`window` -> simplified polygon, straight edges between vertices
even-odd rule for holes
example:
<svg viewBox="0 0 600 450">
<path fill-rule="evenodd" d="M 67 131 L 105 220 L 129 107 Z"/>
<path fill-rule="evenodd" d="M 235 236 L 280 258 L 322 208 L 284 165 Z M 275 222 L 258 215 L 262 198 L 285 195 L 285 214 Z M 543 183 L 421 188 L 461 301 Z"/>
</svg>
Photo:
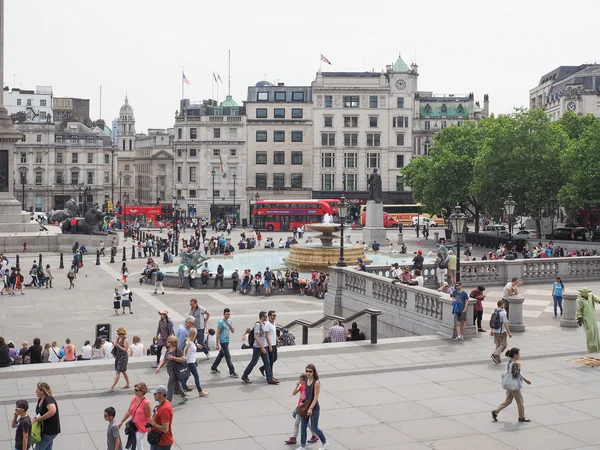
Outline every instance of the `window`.
<svg viewBox="0 0 600 450">
<path fill-rule="evenodd" d="M 56 184 L 58 185 L 62 185 L 63 183 L 63 172 L 61 171 L 57 171 L 56 174 Z"/>
<path fill-rule="evenodd" d="M 213 156 L 220 156 L 220 149 L 213 149 Z"/>
<path fill-rule="evenodd" d="M 27 106 L 32 106 L 32 99 L 27 99 Z"/>
<path fill-rule="evenodd" d="M 404 117 L 405 116 L 396 116 L 398 117 L 393 117 L 393 127 L 398 127 L 403 128 L 408 127 L 408 116 Z"/>
<path fill-rule="evenodd" d="M 262 189 L 266 189 L 267 187 L 267 174 L 265 173 L 257 173 L 256 176 L 256 188 Z"/>
<path fill-rule="evenodd" d="M 274 154 L 274 159 L 273 164 L 277 165 L 281 165 L 285 164 L 285 152 L 281 151 L 275 151 Z"/>
<path fill-rule="evenodd" d="M 88 153 L 87 156 L 87 163 L 89 164 L 93 164 L 93 158 L 94 160 L 93 156 L 94 157 L 93 153 Z"/>
<path fill-rule="evenodd" d="M 104 184 L 108 184 L 109 182 L 110 172 L 104 172 Z"/>
<path fill-rule="evenodd" d="M 72 153 L 72 163 L 78 163 L 78 153 Z"/>
<path fill-rule="evenodd" d="M 189 197 L 192 198 L 197 198 L 197 190 L 193 189 L 190 189 L 189 192 Z"/>
<path fill-rule="evenodd" d="M 182 182 L 182 168 L 183 167 L 179 166 L 177 168 L 177 182 Z"/>
<path fill-rule="evenodd" d="M 292 101 L 295 101 L 300 102 L 304 101 L 304 92 L 292 92 Z"/>
<path fill-rule="evenodd" d="M 359 96 L 343 96 L 343 107 L 346 108 L 358 108 L 359 106 Z"/>
<path fill-rule="evenodd" d="M 36 152 L 35 161 L 36 164 L 41 164 L 42 162 L 42 152 Z"/>
<path fill-rule="evenodd" d="M 291 164 L 294 165 L 302 165 L 303 163 L 303 153 L 301 152 L 296 151 L 291 153 Z"/>
<path fill-rule="evenodd" d="M 401 108 L 400 109 L 404 108 L 404 97 L 398 97 L 397 100 L 397 108 Z"/>
<path fill-rule="evenodd" d="M 126 164 L 125 166 L 124 164 L 124 170 L 127 172 L 131 171 L 130 170 L 130 165 Z"/>
<path fill-rule="evenodd" d="M 189 157 L 196 157 L 197 155 L 197 149 L 189 149 Z"/>
<path fill-rule="evenodd" d="M 177 189 L 176 194 L 176 195 L 178 198 L 182 197 L 182 191 L 181 189 Z"/>
<path fill-rule="evenodd" d="M 292 111 L 292 118 L 303 118 L 303 109 L 301 108 L 293 108 Z"/>
<path fill-rule="evenodd" d="M 357 191 L 358 187 L 358 174 L 345 174 L 346 179 L 345 177 L 346 183 L 345 190 L 350 191 Z"/>
<path fill-rule="evenodd" d="M 292 142 L 303 142 L 303 131 L 292 131 L 291 134 L 291 138 Z"/>
<path fill-rule="evenodd" d="M 230 149 L 229 152 L 230 152 L 230 156 L 237 156 L 237 149 Z"/>
<path fill-rule="evenodd" d="M 267 164 L 267 152 L 263 151 L 260 151 L 256 152 L 256 164 Z"/>
<path fill-rule="evenodd" d="M 285 109 L 283 108 L 274 108 L 274 118 L 285 118 Z"/>
<path fill-rule="evenodd" d="M 274 100 L 277 101 L 286 101 L 286 93 L 284 92 L 275 92 Z"/>
<path fill-rule="evenodd" d="M 27 162 L 27 156 L 26 152 L 21 152 L 20 155 L 20 163 L 22 164 L 26 164 Z"/>
<path fill-rule="evenodd" d="M 379 168 L 380 166 L 380 154 L 378 153 L 367 153 L 367 168 Z"/>
<path fill-rule="evenodd" d="M 106 154 L 104 156 L 104 164 L 110 164 L 110 155 Z"/>
<path fill-rule="evenodd" d="M 324 152 L 326 153 L 322 153 L 322 167 L 326 167 L 328 168 L 335 167 L 335 153 L 334 153 Z"/>
<path fill-rule="evenodd" d="M 357 140 L 358 142 L 358 134 L 356 133 L 344 133 L 344 146 L 356 146 L 358 145 Z"/>
<path fill-rule="evenodd" d="M 182 156 L 182 150 L 183 149 L 179 148 L 177 150 L 177 156 L 180 157 Z"/>
<path fill-rule="evenodd" d="M 197 182 L 197 168 L 195 167 L 189 167 L 189 182 L 193 183 Z"/>
<path fill-rule="evenodd" d="M 425 155 L 425 156 L 429 155 L 429 149 L 431 146 L 431 142 L 428 140 L 427 139 L 424 143 L 423 148 L 423 155 Z"/>
<path fill-rule="evenodd" d="M 376 134 L 368 133 L 367 136 L 367 146 L 380 146 L 380 134 Z"/>
<path fill-rule="evenodd" d="M 430 121 L 425 121 L 424 124 L 424 128 L 425 130 L 429 130 L 431 129 L 431 125 Z"/>
<path fill-rule="evenodd" d="M 461 127 L 463 125 L 463 121 L 462 120 L 458 120 L 456 125 L 459 127 Z"/>
<path fill-rule="evenodd" d="M 332 127 L 333 125 L 333 117 L 331 116 L 325 116 L 324 119 L 324 127 Z"/>
<path fill-rule="evenodd" d="M 397 176 L 396 177 L 396 191 L 404 191 L 404 177 L 399 175 Z"/>
<path fill-rule="evenodd" d="M 404 155 L 396 155 L 396 164 L 397 168 L 403 168 L 404 166 Z"/>
<path fill-rule="evenodd" d="M 333 106 L 333 99 L 332 95 L 325 95 L 324 98 L 324 102 L 325 108 L 332 108 Z"/>
<path fill-rule="evenodd" d="M 256 131 L 256 142 L 267 142 L 267 131 Z"/>
<path fill-rule="evenodd" d="M 405 144 L 405 135 L 401 133 L 398 133 L 396 136 L 396 145 L 399 146 L 404 146 Z"/>
<path fill-rule="evenodd" d="M 45 111 L 41 111 L 40 114 L 40 119 L 42 120 L 46 120 L 47 113 Z"/>
<path fill-rule="evenodd" d="M 321 190 L 324 191 L 333 191 L 334 189 L 335 179 L 335 175 L 333 174 L 328 173 L 326 174 L 322 174 L 321 177 Z"/>
<path fill-rule="evenodd" d="M 369 127 L 373 128 L 377 128 L 378 124 L 378 117 L 374 116 L 370 116 L 369 119 Z"/>
<path fill-rule="evenodd" d="M 442 129 L 446 128 L 447 124 L 447 121 L 441 121 L 441 125 L 440 129 Z"/>
<path fill-rule="evenodd" d="M 276 132 L 275 130 L 273 134 L 274 138 L 274 142 L 285 142 L 285 131 L 284 131 L 277 130 Z"/>
<path fill-rule="evenodd" d="M 22 99 L 21 101 L 21 99 L 17 99 L 17 106 L 21 106 Z"/>
<path fill-rule="evenodd" d="M 178 128 L 178 139 L 182 139 L 182 128 Z"/>
<path fill-rule="evenodd" d="M 72 171 L 71 176 L 71 184 L 74 185 L 79 184 L 79 172 L 77 171 Z"/>
<path fill-rule="evenodd" d="M 56 155 L 56 164 L 62 164 L 63 162 L 63 153 L 61 152 L 57 152 Z"/>
<path fill-rule="evenodd" d="M 300 173 L 292 173 L 291 176 L 291 188 L 302 188 L 302 174 Z"/>
<path fill-rule="evenodd" d="M 195 128 L 190 128 L 190 139 L 193 140 L 197 139 L 197 128 L 193 127 Z"/>
<path fill-rule="evenodd" d="M 131 186 L 131 177 L 129 176 L 125 176 L 124 179 L 124 185 L 127 187 Z"/>
<path fill-rule="evenodd" d="M 42 136 L 41 134 L 37 134 L 36 138 L 36 142 L 39 143 L 43 142 L 42 141 Z"/>
<path fill-rule="evenodd" d="M 358 127 L 358 116 L 347 116 L 345 117 L 344 118 L 344 127 Z"/>
<path fill-rule="evenodd" d="M 35 174 L 35 185 L 42 185 L 42 172 L 40 171 L 36 171 Z"/>
<path fill-rule="evenodd" d="M 358 154 L 353 152 L 354 153 L 345 153 L 344 156 L 344 168 L 357 168 L 358 164 Z"/>
<path fill-rule="evenodd" d="M 219 128 L 213 128 L 213 138 L 220 138 L 221 136 L 221 129 Z"/>
<path fill-rule="evenodd" d="M 94 183 L 94 173 L 92 172 L 87 172 L 87 184 L 89 185 L 93 185 Z"/>
<path fill-rule="evenodd" d="M 273 187 L 276 189 L 283 189 L 285 186 L 285 174 L 283 173 L 274 173 L 273 176 Z"/>
<path fill-rule="evenodd" d="M 40 102 L 40 106 L 44 106 L 43 107 L 47 106 L 47 101 L 45 99 L 41 99 Z"/>
<path fill-rule="evenodd" d="M 335 146 L 335 133 L 323 133 L 321 134 L 322 142 L 322 146 Z"/>
<path fill-rule="evenodd" d="M 256 111 L 256 118 L 266 118 L 268 117 L 267 108 L 257 108 Z"/>
<path fill-rule="evenodd" d="M 374 96 L 370 96 L 369 103 L 369 107 L 372 108 L 377 108 L 378 106 L 378 99 L 376 95 Z"/>
<path fill-rule="evenodd" d="M 268 93 L 266 92 L 258 92 L 257 95 L 257 101 L 268 101 Z"/>
</svg>

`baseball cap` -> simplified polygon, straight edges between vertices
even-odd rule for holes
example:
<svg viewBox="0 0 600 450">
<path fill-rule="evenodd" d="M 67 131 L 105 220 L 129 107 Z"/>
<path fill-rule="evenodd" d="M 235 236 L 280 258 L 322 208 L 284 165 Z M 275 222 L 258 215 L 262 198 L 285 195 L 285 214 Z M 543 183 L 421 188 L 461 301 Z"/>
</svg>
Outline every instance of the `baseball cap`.
<svg viewBox="0 0 600 450">
<path fill-rule="evenodd" d="M 151 394 L 160 393 L 167 394 L 168 392 L 168 390 L 166 386 L 164 385 L 157 385 L 155 389 L 151 391 L 153 393 Z"/>
</svg>

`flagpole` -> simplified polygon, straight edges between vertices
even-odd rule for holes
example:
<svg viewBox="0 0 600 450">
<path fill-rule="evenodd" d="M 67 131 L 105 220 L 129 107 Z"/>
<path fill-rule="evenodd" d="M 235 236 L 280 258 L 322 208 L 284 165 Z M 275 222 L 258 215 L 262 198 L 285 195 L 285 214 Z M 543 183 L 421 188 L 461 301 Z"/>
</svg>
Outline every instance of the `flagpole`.
<svg viewBox="0 0 600 450">
<path fill-rule="evenodd" d="M 182 93 L 181 94 L 181 99 L 183 100 L 185 98 L 184 95 L 184 81 L 183 77 L 185 72 L 183 67 L 182 65 L 182 70 L 181 85 L 181 89 Z"/>
<path fill-rule="evenodd" d="M 320 55 L 320 65 L 319 72 L 322 72 L 322 61 L 323 63 L 322 59 L 322 55 Z"/>
<path fill-rule="evenodd" d="M 212 81 L 212 92 L 211 96 L 214 101 L 215 99 L 215 87 L 214 72 L 213 70 Z"/>
</svg>

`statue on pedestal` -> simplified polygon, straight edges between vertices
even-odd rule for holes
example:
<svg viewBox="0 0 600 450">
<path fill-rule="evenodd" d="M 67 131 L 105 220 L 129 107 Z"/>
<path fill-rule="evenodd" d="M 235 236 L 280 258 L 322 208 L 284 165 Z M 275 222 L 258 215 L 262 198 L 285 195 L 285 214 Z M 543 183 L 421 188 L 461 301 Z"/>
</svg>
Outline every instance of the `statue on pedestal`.
<svg viewBox="0 0 600 450">
<path fill-rule="evenodd" d="M 381 199 L 382 189 L 382 183 L 381 176 L 377 173 L 377 169 L 373 169 L 373 173 L 368 176 L 367 183 L 369 194 L 369 200 L 373 200 L 377 203 L 382 203 Z"/>
</svg>

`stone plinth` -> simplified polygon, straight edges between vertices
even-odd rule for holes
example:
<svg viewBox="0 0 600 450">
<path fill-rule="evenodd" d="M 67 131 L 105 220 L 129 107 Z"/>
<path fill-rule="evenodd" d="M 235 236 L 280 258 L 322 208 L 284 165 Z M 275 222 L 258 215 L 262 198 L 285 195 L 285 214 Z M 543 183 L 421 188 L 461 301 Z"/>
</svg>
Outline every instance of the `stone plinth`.
<svg viewBox="0 0 600 450">
<path fill-rule="evenodd" d="M 31 232 L 35 232 L 39 230 L 39 224 L 36 222 L 31 220 L 30 214 L 22 210 L 20 202 L 13 198 L 9 198 L 5 196 L 4 198 L 0 197 L 0 231 L 4 233 Z"/>
<path fill-rule="evenodd" d="M 383 226 L 383 203 L 377 203 L 372 200 L 368 200 L 366 208 L 366 224 L 363 230 L 363 241 L 370 247 L 373 242 L 376 241 L 383 245 L 386 243 L 386 230 Z"/>
<path fill-rule="evenodd" d="M 523 303 L 525 299 L 519 296 L 511 296 L 507 298 L 503 296 L 503 300 L 509 304 L 509 325 L 511 332 L 525 332 L 525 326 L 523 316 Z"/>
<path fill-rule="evenodd" d="M 563 314 L 561 318 L 560 325 L 562 327 L 575 328 L 579 327 L 576 319 L 577 301 L 577 293 L 568 292 L 564 291 L 563 294 Z"/>
</svg>

